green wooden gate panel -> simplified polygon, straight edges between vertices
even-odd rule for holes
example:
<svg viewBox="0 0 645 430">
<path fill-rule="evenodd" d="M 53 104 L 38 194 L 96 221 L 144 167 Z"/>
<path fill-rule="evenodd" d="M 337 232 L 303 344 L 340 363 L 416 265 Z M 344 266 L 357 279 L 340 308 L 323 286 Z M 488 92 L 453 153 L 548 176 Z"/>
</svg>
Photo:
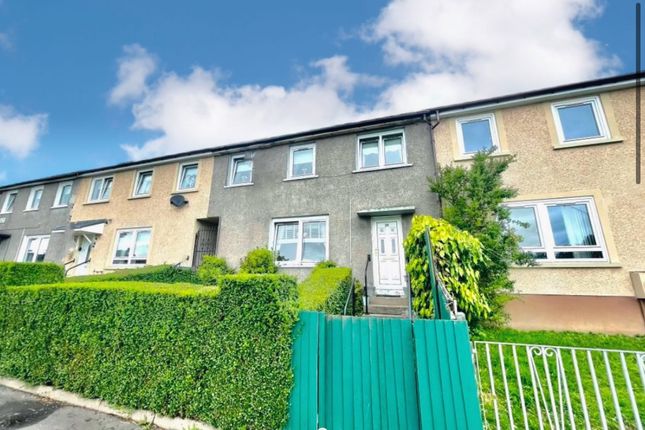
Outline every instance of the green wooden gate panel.
<svg viewBox="0 0 645 430">
<path fill-rule="evenodd" d="M 483 429 L 471 350 L 468 334 L 468 328 L 465 321 L 428 320 L 416 320 L 414 324 L 414 333 L 416 341 L 416 349 L 421 425 L 423 429 Z"/>
</svg>

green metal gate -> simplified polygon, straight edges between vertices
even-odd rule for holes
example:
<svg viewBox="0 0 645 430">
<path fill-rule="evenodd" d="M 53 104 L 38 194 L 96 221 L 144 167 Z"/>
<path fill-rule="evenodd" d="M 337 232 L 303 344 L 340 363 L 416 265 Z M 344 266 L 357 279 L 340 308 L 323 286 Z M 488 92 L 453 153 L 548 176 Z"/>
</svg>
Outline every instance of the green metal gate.
<svg viewBox="0 0 645 430">
<path fill-rule="evenodd" d="M 465 321 L 435 320 L 416 320 L 377 318 L 334 317 L 314 312 L 302 312 L 294 333 L 294 349 L 293 364 L 295 383 L 291 396 L 288 429 L 301 430 L 325 428 L 329 430 L 372 429 L 482 429 L 482 424 L 467 327 Z"/>
</svg>

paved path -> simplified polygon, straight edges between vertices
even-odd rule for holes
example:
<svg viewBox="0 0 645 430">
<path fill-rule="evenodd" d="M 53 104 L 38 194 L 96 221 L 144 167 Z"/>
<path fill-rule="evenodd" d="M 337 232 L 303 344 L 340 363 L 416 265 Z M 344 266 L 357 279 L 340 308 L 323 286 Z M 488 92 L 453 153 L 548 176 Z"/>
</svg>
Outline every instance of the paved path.
<svg viewBox="0 0 645 430">
<path fill-rule="evenodd" d="M 78 407 L 56 402 L 19 391 L 0 386 L 0 429 L 55 430 L 141 430 L 141 426 L 114 416 Z"/>
</svg>

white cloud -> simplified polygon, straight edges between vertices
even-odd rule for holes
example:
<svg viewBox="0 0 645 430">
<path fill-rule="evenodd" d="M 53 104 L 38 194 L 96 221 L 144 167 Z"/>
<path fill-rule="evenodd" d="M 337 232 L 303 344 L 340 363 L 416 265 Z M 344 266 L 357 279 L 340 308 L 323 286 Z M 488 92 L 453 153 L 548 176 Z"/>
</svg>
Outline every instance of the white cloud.
<svg viewBox="0 0 645 430">
<path fill-rule="evenodd" d="M 148 82 L 156 67 L 156 60 L 137 44 L 126 47 L 126 55 L 119 60 L 118 81 L 110 96 L 110 103 L 131 102 L 135 128 L 159 133 L 159 137 L 137 144 L 123 145 L 131 159 L 139 159 L 151 156 L 225 144 L 355 120 L 361 118 L 401 112 L 594 78 L 611 72 L 618 60 L 603 53 L 596 42 L 585 37 L 579 27 L 580 21 L 598 16 L 602 12 L 596 0 L 530 0 L 522 1 L 496 0 L 392 0 L 373 23 L 363 29 L 362 34 L 367 43 L 379 43 L 383 50 L 383 61 L 392 67 L 401 68 L 407 73 L 401 80 L 393 81 L 352 71 L 345 56 L 334 56 L 312 62 L 311 75 L 291 86 L 229 85 L 219 79 L 219 74 L 196 66 L 189 75 L 182 76 L 170 71 Z M 375 87 L 377 102 L 372 107 L 361 106 L 352 101 L 353 92 L 360 86 Z"/>
<path fill-rule="evenodd" d="M 109 97 L 109 103 L 117 105 L 136 99 L 142 95 L 146 89 L 146 80 L 153 74 L 157 67 L 157 63 L 154 57 L 147 52 L 144 48 L 137 44 L 123 46 L 124 55 L 118 61 L 118 84 L 111 91 Z"/>
<path fill-rule="evenodd" d="M 16 113 L 12 107 L 0 105 L 0 150 L 8 151 L 12 155 L 18 158 L 25 158 L 37 147 L 39 139 L 46 129 L 47 123 L 47 114 L 23 115 Z"/>
</svg>

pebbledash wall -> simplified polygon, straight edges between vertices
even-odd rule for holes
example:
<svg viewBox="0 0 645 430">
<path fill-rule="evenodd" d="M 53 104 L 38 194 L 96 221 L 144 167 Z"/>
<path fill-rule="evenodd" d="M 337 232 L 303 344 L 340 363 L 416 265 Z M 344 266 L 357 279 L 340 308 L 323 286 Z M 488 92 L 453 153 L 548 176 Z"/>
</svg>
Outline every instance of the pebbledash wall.
<svg viewBox="0 0 645 430">
<path fill-rule="evenodd" d="M 97 273 L 131 267 L 136 265 L 113 264 L 119 231 L 142 229 L 150 229 L 150 235 L 146 265 L 169 264 L 179 264 L 189 267 L 192 263 L 196 232 L 198 228 L 198 220 L 206 217 L 208 205 L 213 163 L 210 156 L 200 156 L 173 161 L 150 164 L 142 163 L 125 169 L 109 170 L 94 173 L 79 180 L 76 202 L 71 212 L 71 225 L 81 225 L 105 219 L 105 224 L 99 229 L 100 233 L 90 236 L 94 243 L 90 253 L 90 261 L 83 273 L 77 270 L 72 274 Z M 94 178 L 113 177 L 112 190 L 108 200 L 101 202 L 90 202 L 90 191 Z M 198 163 L 196 186 L 188 190 L 178 190 L 182 165 Z M 134 191 L 137 172 L 153 171 L 150 195 L 135 198 Z M 183 195 L 187 202 L 183 207 L 172 206 L 169 199 L 176 194 Z"/>
<path fill-rule="evenodd" d="M 328 258 L 341 265 L 351 267 L 355 277 L 363 282 L 367 253 L 374 256 L 371 219 L 376 216 L 390 214 L 401 217 L 404 239 L 413 213 L 440 216 L 438 197 L 428 191 L 428 177 L 435 175 L 435 163 L 431 145 L 430 128 L 419 116 L 406 124 L 382 122 L 373 125 L 369 128 L 340 130 L 333 136 L 300 135 L 297 141 L 283 142 L 259 148 L 251 146 L 228 153 L 216 155 L 208 215 L 219 220 L 219 232 L 217 253 L 233 265 L 238 265 L 241 259 L 251 248 L 271 246 L 271 228 L 273 220 L 319 216 L 328 217 Z M 361 136 L 392 132 L 394 130 L 403 131 L 407 159 L 401 165 L 362 171 L 357 167 L 358 141 Z M 305 144 L 315 144 L 315 175 L 299 179 L 288 179 L 288 172 L 291 148 Z M 235 156 L 243 156 L 253 160 L 252 184 L 241 186 L 230 186 L 231 163 Z M 282 269 L 301 278 L 308 274 L 314 263 Z M 373 265 L 368 268 L 368 286 L 373 287 Z"/>
<path fill-rule="evenodd" d="M 546 329 L 615 332 L 644 335 L 643 299 L 640 287 L 645 271 L 645 186 L 635 183 L 635 90 L 633 80 L 607 86 L 583 88 L 573 91 L 554 92 L 537 99 L 527 98 L 495 104 L 483 104 L 465 109 L 442 112 L 442 120 L 435 130 L 437 160 L 440 165 L 467 165 L 469 161 L 462 148 L 463 137 L 458 134 L 460 121 L 493 117 L 493 134 L 497 133 L 498 153 L 516 155 L 517 159 L 504 175 L 505 184 L 517 188 L 519 195 L 510 203 L 517 206 L 530 205 L 538 201 L 547 202 L 585 200 L 597 214 L 596 240 L 604 241 L 605 258 L 600 261 L 578 262 L 574 259 L 538 263 L 536 267 L 513 268 L 516 298 L 507 305 L 513 327 L 524 329 Z M 554 108 L 561 102 L 585 103 L 595 99 L 594 105 L 605 119 L 609 135 L 599 139 L 562 144 L 558 133 Z M 548 233 L 542 231 L 543 241 Z"/>
</svg>

